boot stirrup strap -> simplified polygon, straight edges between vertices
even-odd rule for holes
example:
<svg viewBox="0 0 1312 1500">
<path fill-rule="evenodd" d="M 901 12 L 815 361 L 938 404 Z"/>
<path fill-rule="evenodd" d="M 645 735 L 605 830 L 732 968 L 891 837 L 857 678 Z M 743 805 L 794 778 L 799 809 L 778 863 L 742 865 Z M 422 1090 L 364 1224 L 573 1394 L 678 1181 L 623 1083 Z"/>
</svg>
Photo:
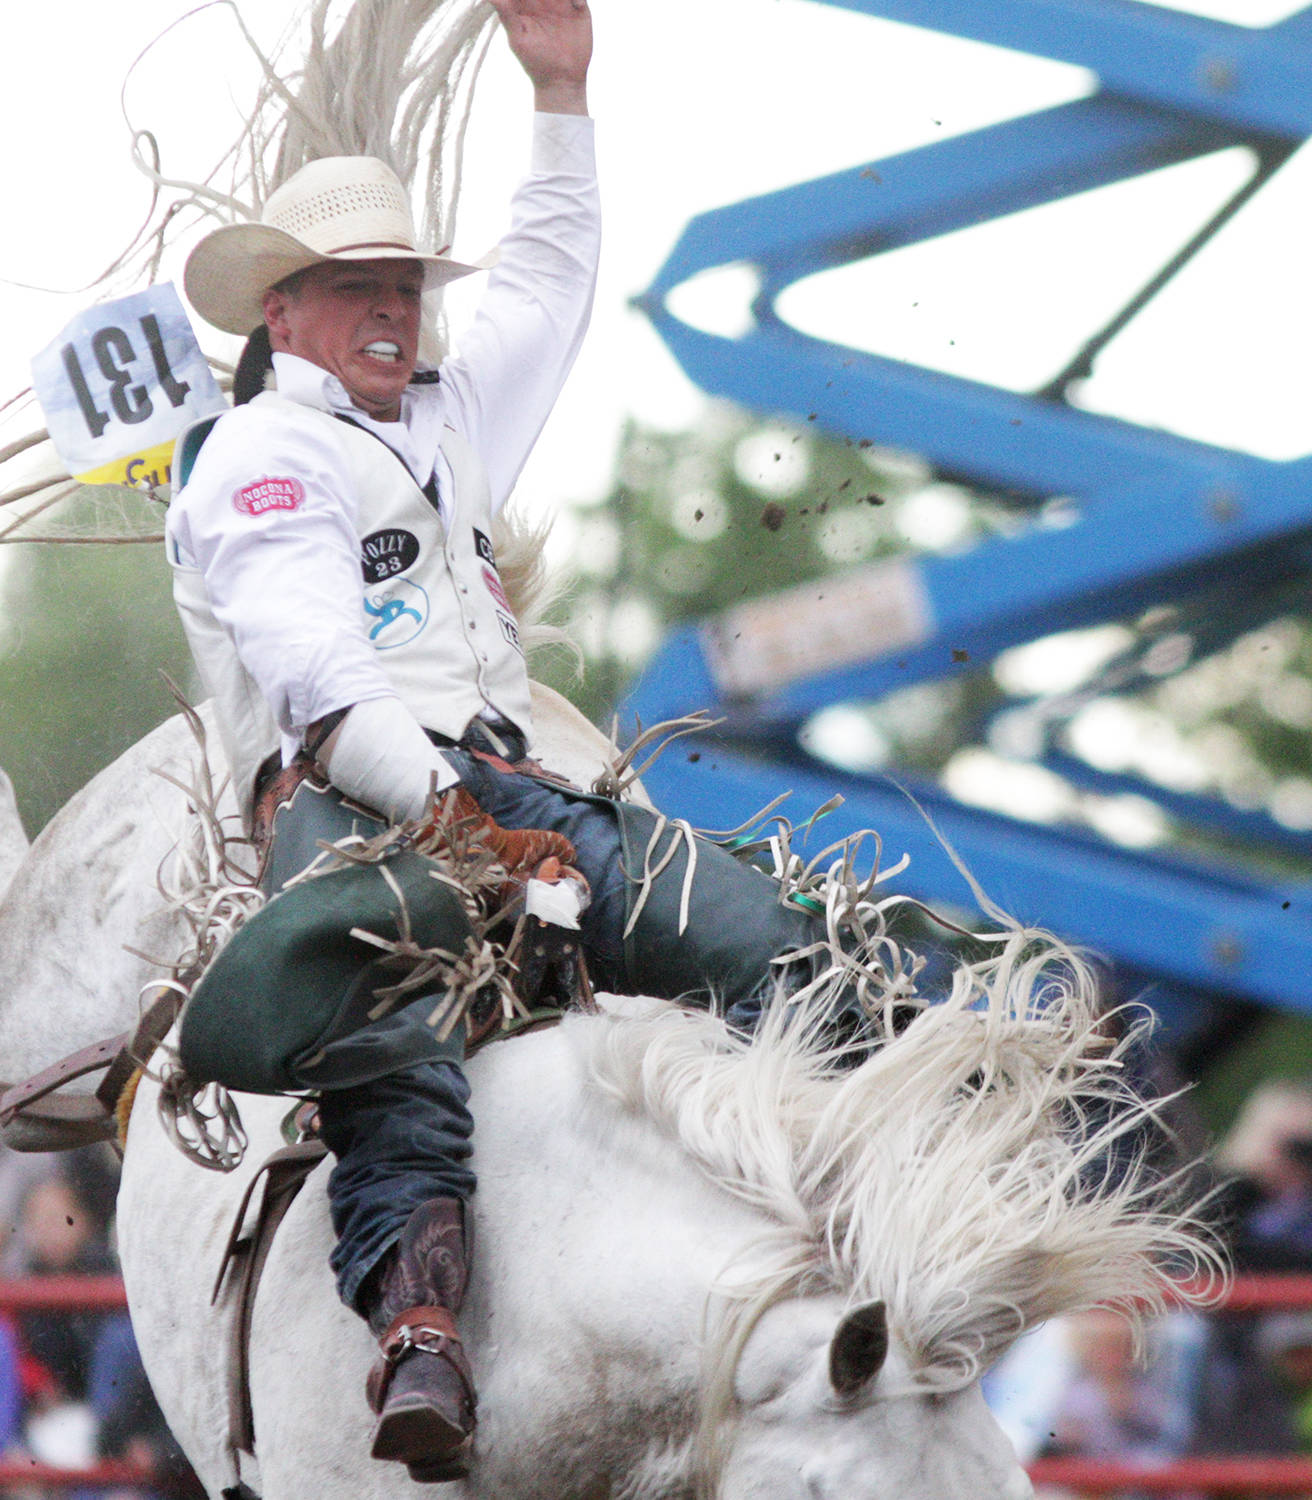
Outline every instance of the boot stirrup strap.
<svg viewBox="0 0 1312 1500">
<path fill-rule="evenodd" d="M 450 1310 L 440 1306 L 416 1306 L 405 1311 L 396 1318 L 379 1341 L 380 1355 L 369 1372 L 366 1395 L 374 1411 L 381 1411 L 397 1364 L 414 1350 L 444 1359 L 456 1373 L 464 1389 L 470 1413 L 476 1409 L 477 1397 L 470 1368 Z"/>
<path fill-rule="evenodd" d="M 440 1305 L 412 1307 L 399 1314 L 379 1341 L 384 1360 L 393 1365 L 412 1348 L 440 1355 L 451 1344 L 462 1350 L 461 1340 L 451 1310 Z"/>
</svg>

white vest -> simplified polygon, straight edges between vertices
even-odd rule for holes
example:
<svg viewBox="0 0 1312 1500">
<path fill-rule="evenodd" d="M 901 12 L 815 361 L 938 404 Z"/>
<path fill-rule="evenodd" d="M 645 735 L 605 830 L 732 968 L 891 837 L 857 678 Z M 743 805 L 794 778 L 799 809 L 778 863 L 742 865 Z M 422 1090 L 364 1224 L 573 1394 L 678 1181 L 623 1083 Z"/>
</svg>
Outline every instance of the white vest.
<svg viewBox="0 0 1312 1500">
<path fill-rule="evenodd" d="M 345 483 L 357 500 L 365 631 L 395 692 L 423 726 L 458 740 L 475 716 L 493 709 L 531 738 L 531 705 L 528 678 L 517 626 L 494 563 L 489 485 L 483 466 L 465 439 L 448 426 L 441 445 L 454 479 L 453 493 L 443 495 L 447 526 L 401 460 L 368 431 L 270 392 L 254 398 L 264 408 L 275 402 L 287 408 L 289 420 L 322 422 L 340 453 Z M 249 822 L 255 772 L 282 741 L 275 719 L 211 609 L 200 570 L 174 566 L 174 596 L 205 689 L 212 695 L 243 819 Z"/>
</svg>

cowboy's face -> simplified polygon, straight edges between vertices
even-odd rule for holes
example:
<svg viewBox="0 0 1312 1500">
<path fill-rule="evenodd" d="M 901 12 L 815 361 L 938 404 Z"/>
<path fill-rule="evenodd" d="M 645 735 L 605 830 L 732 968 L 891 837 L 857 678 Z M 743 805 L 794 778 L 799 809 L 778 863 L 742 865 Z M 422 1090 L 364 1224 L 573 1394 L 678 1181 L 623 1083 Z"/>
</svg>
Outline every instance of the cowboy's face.
<svg viewBox="0 0 1312 1500">
<path fill-rule="evenodd" d="M 387 259 L 320 263 L 299 274 L 291 286 L 264 292 L 263 305 L 273 350 L 301 356 L 337 377 L 356 406 L 379 421 L 399 420 L 401 395 L 413 374 L 417 359 L 424 269 L 419 261 Z"/>
</svg>

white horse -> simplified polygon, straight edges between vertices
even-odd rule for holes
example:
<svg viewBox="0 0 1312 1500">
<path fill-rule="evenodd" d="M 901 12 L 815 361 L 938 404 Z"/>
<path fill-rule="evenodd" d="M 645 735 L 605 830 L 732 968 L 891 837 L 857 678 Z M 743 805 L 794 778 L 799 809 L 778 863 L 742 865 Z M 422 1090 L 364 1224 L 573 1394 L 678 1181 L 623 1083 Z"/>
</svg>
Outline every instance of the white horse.
<svg viewBox="0 0 1312 1500">
<path fill-rule="evenodd" d="M 478 1122 L 475 1273 L 460 1322 L 481 1389 L 480 1426 L 464 1500 L 688 1500 L 695 1495 L 754 1500 L 1021 1500 L 1030 1486 L 979 1395 L 978 1376 L 1023 1328 L 1078 1305 L 1161 1297 L 1169 1254 L 1185 1270 L 1211 1265 L 1209 1243 L 1166 1200 L 1136 1155 L 1107 1173 L 1108 1148 L 1151 1123 L 1101 1040 L 1085 974 L 1055 982 L 1025 934 L 1013 934 L 990 960 L 959 970 L 953 992 L 859 1067 L 835 1073 L 805 1047 L 805 1025 L 773 1022 L 751 1048 L 732 1042 L 714 1018 L 643 1004 L 489 1048 L 469 1065 Z M 185 795 L 145 770 L 159 764 L 190 780 L 185 731 L 166 725 L 85 790 L 33 845 L 0 905 L 0 1033 L 11 1078 L 128 1023 L 147 966 L 118 945 L 165 953 L 182 935 L 151 886 L 185 813 Z M 141 1351 L 166 1415 L 213 1497 L 235 1480 L 225 1440 L 225 1298 L 212 1308 L 208 1297 L 237 1201 L 277 1134 L 285 1101 L 239 1098 L 252 1143 L 243 1167 L 226 1178 L 198 1169 L 167 1142 L 148 1081 L 138 1093 L 127 1144 L 117 1233 Z M 245 1475 L 265 1500 L 391 1500 L 416 1490 L 401 1468 L 369 1460 L 363 1382 L 373 1346 L 365 1325 L 337 1303 L 327 1265 L 331 1236 L 320 1167 L 281 1228 L 255 1306 L 250 1372 L 259 1472 Z M 555 696 L 539 702 L 544 760 L 586 785 L 602 760 L 600 737 Z"/>
</svg>

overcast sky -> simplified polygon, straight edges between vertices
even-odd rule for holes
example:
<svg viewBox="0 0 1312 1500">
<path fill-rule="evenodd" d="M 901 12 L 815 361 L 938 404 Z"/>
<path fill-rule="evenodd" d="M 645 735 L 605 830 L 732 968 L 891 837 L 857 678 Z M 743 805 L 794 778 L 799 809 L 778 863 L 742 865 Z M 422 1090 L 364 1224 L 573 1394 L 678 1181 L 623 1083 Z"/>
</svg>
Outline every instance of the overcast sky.
<svg viewBox="0 0 1312 1500">
<path fill-rule="evenodd" d="M 870 160 L 1087 92 L 1091 79 L 1080 70 L 878 20 L 809 0 L 595 0 L 597 47 L 592 84 L 607 213 L 606 252 L 594 328 L 577 370 L 519 490 L 530 505 L 595 497 L 603 490 L 624 413 L 669 426 L 694 420 L 701 403 L 627 299 L 647 284 L 691 214 L 759 192 Z M 791 291 L 783 310 L 807 329 L 1019 388 L 1038 382 L 1178 244 L 1244 170 L 1241 161 L 1207 161 L 832 274 Z M 1312 319 L 1306 223 L 1312 170 L 1300 155 L 1103 362 L 1084 399 L 1101 409 L 1282 458 L 1304 452 L 1309 383 L 1304 347 Z M 135 53 L 188 8 L 178 0 L 56 0 L 7 14 L 0 58 L 0 117 L 7 142 L 0 277 L 67 287 L 88 280 L 126 239 L 146 207 L 146 187 L 130 165 L 118 87 Z M 232 134 L 223 99 L 247 80 L 231 20 L 215 11 L 180 30 L 187 47 L 161 51 L 131 95 L 137 120 L 157 130 L 178 166 L 200 167 Z M 500 43 L 485 76 L 470 145 L 467 198 L 456 250 L 477 253 L 499 234 L 509 190 L 525 158 L 528 89 Z M 89 296 L 61 299 L 0 285 L 5 340 L 0 391 L 26 384 L 26 361 Z M 1264 23 L 1299 6 L 1274 0 L 1202 0 L 1193 9 Z M 285 0 L 261 0 L 253 14 L 267 39 L 291 10 Z M 733 311 L 713 304 L 712 320 Z"/>
</svg>

